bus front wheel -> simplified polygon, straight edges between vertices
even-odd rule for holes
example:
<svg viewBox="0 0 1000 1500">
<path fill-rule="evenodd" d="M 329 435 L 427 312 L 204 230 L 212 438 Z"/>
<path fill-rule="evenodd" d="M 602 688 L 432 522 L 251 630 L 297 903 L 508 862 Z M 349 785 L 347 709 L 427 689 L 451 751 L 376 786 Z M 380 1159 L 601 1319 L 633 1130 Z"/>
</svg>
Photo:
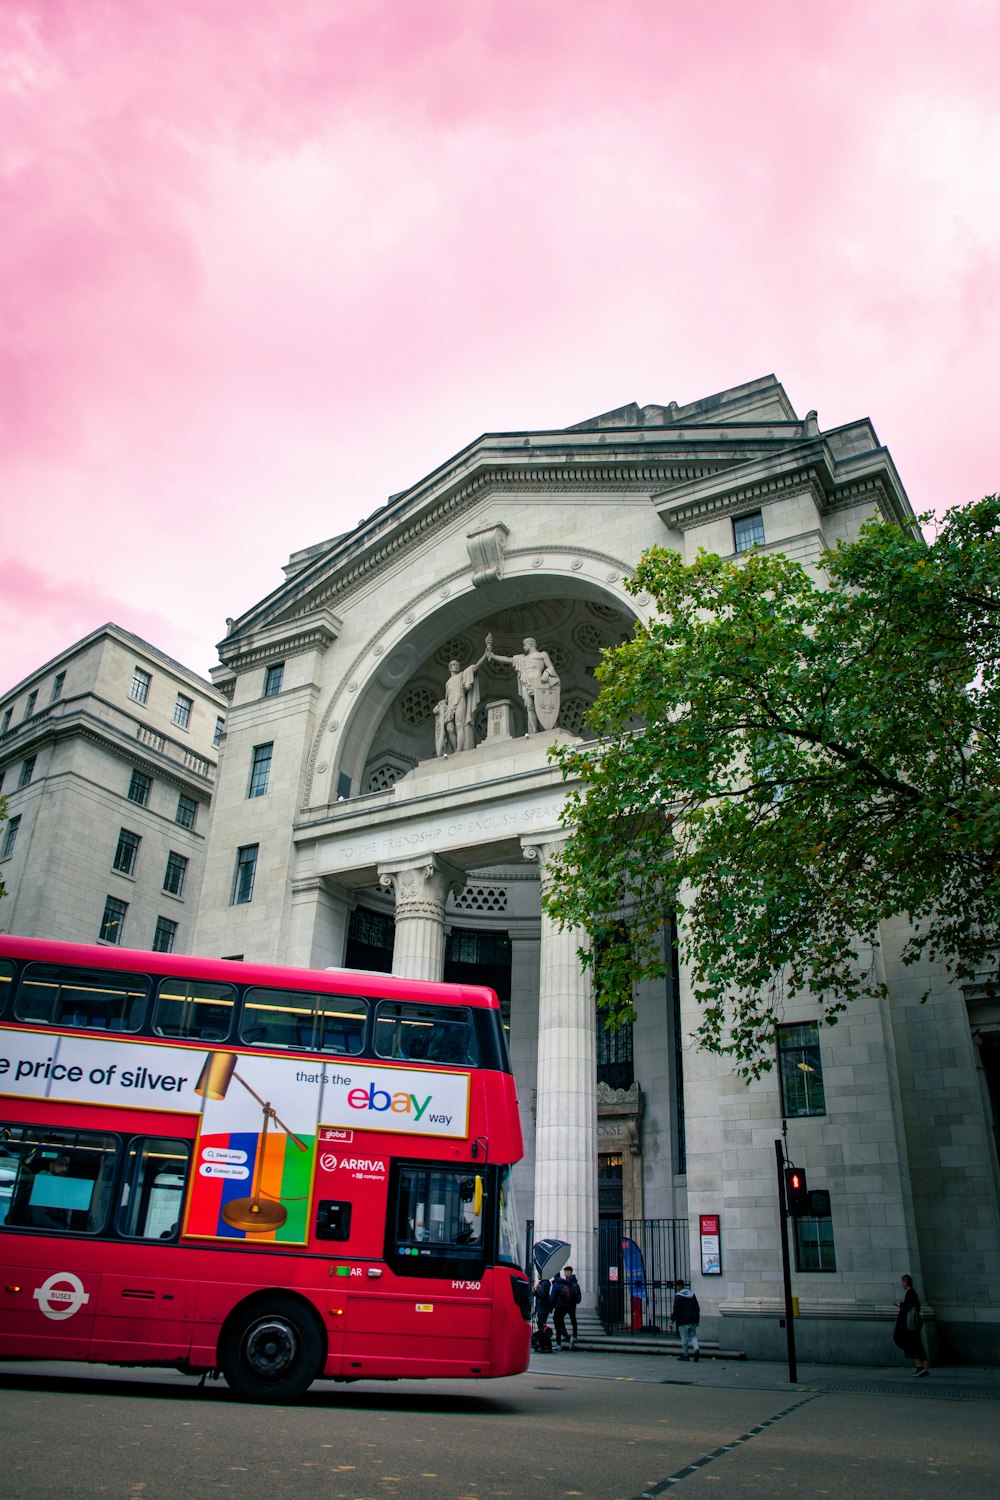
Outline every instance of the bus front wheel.
<svg viewBox="0 0 1000 1500">
<path fill-rule="evenodd" d="M 292 1297 L 276 1296 L 267 1301 L 237 1312 L 224 1332 L 220 1346 L 220 1366 L 230 1389 L 241 1400 L 260 1402 L 285 1402 L 295 1400 L 306 1391 L 320 1370 L 323 1357 L 323 1336 L 317 1320 L 309 1309 Z"/>
</svg>

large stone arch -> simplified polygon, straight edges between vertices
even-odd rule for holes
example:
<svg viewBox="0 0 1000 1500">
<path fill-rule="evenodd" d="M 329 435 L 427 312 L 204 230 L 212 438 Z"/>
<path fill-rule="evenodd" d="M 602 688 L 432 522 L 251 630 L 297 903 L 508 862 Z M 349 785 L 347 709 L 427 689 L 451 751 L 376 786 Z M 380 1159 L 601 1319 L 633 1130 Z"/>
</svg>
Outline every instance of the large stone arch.
<svg viewBox="0 0 1000 1500">
<path fill-rule="evenodd" d="M 480 656 L 486 630 L 493 630 L 497 652 L 508 655 L 519 648 L 524 634 L 534 635 L 545 649 L 556 646 L 563 663 L 592 670 L 603 647 L 613 645 L 629 633 L 642 612 L 622 586 L 627 567 L 615 557 L 572 549 L 547 549 L 544 567 L 540 554 L 531 553 L 503 579 L 474 587 L 467 569 L 410 597 L 362 644 L 340 674 L 319 723 L 310 756 L 306 806 L 336 803 L 338 786 L 349 782 L 351 796 L 365 792 L 364 771 L 374 757 L 386 757 L 387 717 L 408 691 L 416 691 L 431 709 L 430 694 L 441 695 L 448 670 L 447 657 L 459 640 Z M 433 755 L 432 715 L 422 734 L 408 734 L 397 724 L 400 762 L 405 766 Z M 597 692 L 591 677 L 587 693 L 576 670 L 563 699 L 571 732 L 578 733 L 584 706 Z M 484 696 L 518 698 L 513 673 L 488 670 Z M 551 567 L 555 550 L 565 550 L 562 566 Z"/>
</svg>

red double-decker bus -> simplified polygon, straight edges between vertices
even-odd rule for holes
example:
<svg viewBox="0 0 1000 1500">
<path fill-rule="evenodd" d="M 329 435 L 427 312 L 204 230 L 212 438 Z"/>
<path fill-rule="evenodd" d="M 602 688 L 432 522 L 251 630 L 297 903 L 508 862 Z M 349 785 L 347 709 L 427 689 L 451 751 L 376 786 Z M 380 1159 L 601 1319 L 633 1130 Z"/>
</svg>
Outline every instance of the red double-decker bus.
<svg viewBox="0 0 1000 1500">
<path fill-rule="evenodd" d="M 317 1376 L 343 1381 L 421 1377 L 487 1378 L 522 1372 L 529 1359 L 530 1302 L 511 1190 L 511 1168 L 523 1153 L 517 1103 L 497 997 L 489 989 L 411 981 L 356 971 L 310 971 L 0 936 L 0 1357 L 171 1366 L 188 1373 L 221 1372 L 237 1397 L 257 1401 L 295 1400 Z"/>
</svg>

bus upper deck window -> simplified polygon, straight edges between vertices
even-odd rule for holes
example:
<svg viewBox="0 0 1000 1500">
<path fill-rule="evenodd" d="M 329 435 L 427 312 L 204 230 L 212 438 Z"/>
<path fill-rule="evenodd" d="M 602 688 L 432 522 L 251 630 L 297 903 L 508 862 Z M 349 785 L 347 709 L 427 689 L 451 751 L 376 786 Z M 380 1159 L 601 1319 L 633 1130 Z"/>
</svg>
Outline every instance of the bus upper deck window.
<svg viewBox="0 0 1000 1500">
<path fill-rule="evenodd" d="M 234 986 L 193 980 L 168 978 L 159 982 L 153 1018 L 153 1029 L 156 1034 L 164 1037 L 216 1042 L 228 1040 L 236 995 Z"/>
<path fill-rule="evenodd" d="M 15 999 L 14 1014 L 19 1021 L 50 1025 L 129 1033 L 139 1031 L 145 1019 L 150 982 L 144 975 L 53 964 L 31 963 L 23 971 Z"/>
<path fill-rule="evenodd" d="M 375 1031 L 375 1051 L 381 1057 L 441 1063 L 446 1066 L 476 1066 L 478 1058 L 470 1011 L 464 1007 L 451 1007 L 383 1001 L 378 1006 Z"/>
<path fill-rule="evenodd" d="M 358 1055 L 363 1050 L 368 1012 L 367 1002 L 357 997 L 329 995 L 288 990 L 253 987 L 246 991 L 240 1029 L 240 1040 L 250 1045 L 311 1051 L 342 1055 Z"/>
<path fill-rule="evenodd" d="M 14 973 L 14 964 L 8 960 L 0 960 L 0 1016 L 5 1012 L 9 997 L 12 992 L 12 984 Z"/>
</svg>

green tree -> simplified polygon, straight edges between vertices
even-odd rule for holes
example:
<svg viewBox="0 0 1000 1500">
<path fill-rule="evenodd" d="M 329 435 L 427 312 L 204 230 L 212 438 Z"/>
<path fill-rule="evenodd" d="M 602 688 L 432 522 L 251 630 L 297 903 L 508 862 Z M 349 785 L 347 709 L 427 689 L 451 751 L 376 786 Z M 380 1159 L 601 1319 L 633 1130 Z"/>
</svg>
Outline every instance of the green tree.
<svg viewBox="0 0 1000 1500">
<path fill-rule="evenodd" d="M 614 1025 L 630 1017 L 635 981 L 667 971 L 660 944 L 664 911 L 676 910 L 681 954 L 689 964 L 700 1008 L 699 1044 L 731 1057 L 744 1077 L 770 1068 L 775 1028 L 787 998 L 809 995 L 828 1022 L 861 994 L 884 996 L 876 954 L 880 922 L 902 913 L 914 927 L 903 960 L 936 959 L 960 979 L 996 973 L 1000 943 L 1000 844 L 998 650 L 1000 639 L 1000 497 L 947 512 L 934 539 L 885 522 L 868 523 L 856 541 L 825 553 L 819 575 L 777 554 L 754 550 L 736 563 L 702 552 L 690 566 L 662 547 L 647 552 L 629 583 L 631 593 L 652 595 L 656 611 L 626 644 L 607 653 L 598 673 L 602 690 L 587 719 L 595 741 L 554 752 L 572 788 L 563 817 L 570 831 L 546 906 L 557 923 L 584 927 L 598 940 L 582 956 Z"/>
</svg>

